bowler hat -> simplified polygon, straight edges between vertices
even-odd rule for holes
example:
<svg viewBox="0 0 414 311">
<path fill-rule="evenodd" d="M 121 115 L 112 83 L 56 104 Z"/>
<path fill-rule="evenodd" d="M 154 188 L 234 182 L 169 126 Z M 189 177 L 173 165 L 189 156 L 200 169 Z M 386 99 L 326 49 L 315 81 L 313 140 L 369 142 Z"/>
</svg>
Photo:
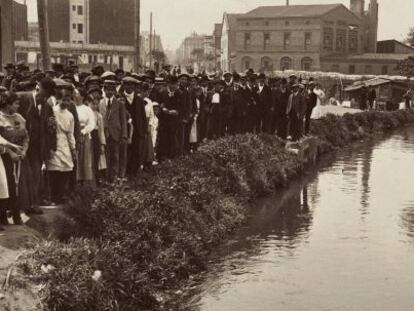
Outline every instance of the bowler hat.
<svg viewBox="0 0 414 311">
<path fill-rule="evenodd" d="M 173 75 L 170 75 L 166 77 L 166 79 L 167 83 L 172 84 L 174 84 L 178 82 L 178 78 L 177 77 Z"/>
<path fill-rule="evenodd" d="M 15 65 L 11 63 L 9 63 L 5 65 L 4 69 L 15 69 Z"/>
<path fill-rule="evenodd" d="M 183 77 L 185 77 L 189 79 L 190 77 L 190 75 L 186 73 L 183 73 L 179 75 L 178 78 L 179 79 Z"/>
</svg>

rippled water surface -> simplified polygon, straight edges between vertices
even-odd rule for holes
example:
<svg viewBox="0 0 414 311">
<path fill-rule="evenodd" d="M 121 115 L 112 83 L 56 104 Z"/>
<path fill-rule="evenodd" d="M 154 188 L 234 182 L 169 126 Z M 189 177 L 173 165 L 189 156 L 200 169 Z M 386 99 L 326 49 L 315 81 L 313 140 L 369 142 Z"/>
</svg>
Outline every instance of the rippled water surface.
<svg viewBox="0 0 414 311">
<path fill-rule="evenodd" d="M 291 187 L 269 199 L 263 200 L 254 207 L 249 223 L 235 238 L 216 252 L 198 296 L 193 301 L 196 311 L 253 311 L 350 310 L 363 311 L 368 310 L 407 311 L 414 310 L 414 127 L 410 127 L 385 139 L 364 143 L 341 152 L 326 166 L 308 176 Z"/>
</svg>

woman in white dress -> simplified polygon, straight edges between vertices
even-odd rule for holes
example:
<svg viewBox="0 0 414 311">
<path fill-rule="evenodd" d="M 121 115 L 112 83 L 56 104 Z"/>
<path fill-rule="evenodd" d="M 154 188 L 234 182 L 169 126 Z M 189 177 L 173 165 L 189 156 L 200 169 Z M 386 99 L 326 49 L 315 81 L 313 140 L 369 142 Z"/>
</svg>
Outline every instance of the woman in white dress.
<svg viewBox="0 0 414 311">
<path fill-rule="evenodd" d="M 3 202 L 7 200 L 9 197 L 8 186 L 7 177 L 5 169 L 2 158 L 2 155 L 6 153 L 8 141 L 7 141 L 3 138 L 0 135 L 0 216 L 2 219 L 5 218 L 7 219 L 7 206 L 3 206 Z M 4 231 L 4 228 L 3 228 L 0 223 L 0 231 Z"/>
<path fill-rule="evenodd" d="M 314 108 L 312 112 L 311 119 L 319 119 L 325 116 L 327 111 L 326 107 L 322 104 L 325 98 L 325 92 L 321 89 L 320 85 L 317 84 L 315 87 L 314 92 L 317 96 L 317 104 L 315 108 Z"/>
<path fill-rule="evenodd" d="M 79 120 L 81 132 L 81 135 L 79 144 L 77 168 L 77 180 L 80 182 L 94 183 L 93 182 L 95 178 L 94 174 L 93 157 L 94 153 L 93 148 L 91 134 L 96 128 L 96 119 L 95 115 L 93 111 L 89 106 L 90 102 L 76 101 L 76 108 Z"/>
<path fill-rule="evenodd" d="M 71 97 L 67 95 L 62 98 L 62 99 L 58 105 L 53 108 L 57 126 L 57 146 L 56 151 L 50 159 L 46 161 L 46 168 L 48 172 L 50 185 L 52 202 L 57 204 L 62 203 L 62 199 L 65 195 L 72 172 L 74 168 L 74 163 L 76 156 L 76 144 L 74 136 L 74 118 L 71 112 L 67 109 L 71 103 Z"/>
<path fill-rule="evenodd" d="M 147 84 L 144 84 L 142 91 L 143 98 L 145 103 L 145 112 L 148 126 L 146 139 L 145 144 L 144 158 L 143 164 L 144 162 L 144 169 L 151 167 L 155 159 L 154 145 L 154 141 L 153 136 L 158 126 L 158 119 L 154 112 L 154 106 L 159 105 L 153 102 L 149 97 L 149 89 Z"/>
</svg>

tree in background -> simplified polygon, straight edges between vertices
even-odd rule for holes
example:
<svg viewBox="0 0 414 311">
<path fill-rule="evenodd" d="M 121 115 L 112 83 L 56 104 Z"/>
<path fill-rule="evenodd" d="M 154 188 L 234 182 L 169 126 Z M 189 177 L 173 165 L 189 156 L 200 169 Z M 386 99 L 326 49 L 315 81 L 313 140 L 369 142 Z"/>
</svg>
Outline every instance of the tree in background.
<svg viewBox="0 0 414 311">
<path fill-rule="evenodd" d="M 409 56 L 409 57 L 399 62 L 399 63 L 397 66 L 397 70 L 399 71 L 400 75 L 410 78 L 414 77 L 414 56 Z"/>
<path fill-rule="evenodd" d="M 411 46 L 414 46 L 414 27 L 413 27 L 411 28 L 410 28 L 409 32 L 406 39 L 405 38 L 405 43 Z"/>
</svg>

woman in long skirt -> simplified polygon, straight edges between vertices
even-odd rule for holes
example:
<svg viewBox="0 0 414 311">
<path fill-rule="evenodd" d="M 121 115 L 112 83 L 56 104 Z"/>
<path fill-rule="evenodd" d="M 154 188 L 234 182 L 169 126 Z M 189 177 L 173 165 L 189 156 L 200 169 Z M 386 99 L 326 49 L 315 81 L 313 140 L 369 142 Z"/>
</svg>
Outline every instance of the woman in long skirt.
<svg viewBox="0 0 414 311">
<path fill-rule="evenodd" d="M 156 104 L 149 99 L 149 90 L 144 85 L 143 89 L 143 93 L 145 104 L 145 110 L 148 126 L 147 133 L 145 141 L 144 153 L 143 157 L 144 169 L 150 168 L 155 159 L 154 150 L 154 144 L 153 135 L 154 129 L 158 124 L 158 120 L 154 112 L 154 107 Z"/>
<path fill-rule="evenodd" d="M 3 162 L 7 178 L 9 197 L 7 203 L 9 211 L 11 209 L 14 224 L 22 224 L 22 220 L 20 216 L 20 210 L 25 210 L 31 207 L 34 201 L 34 191 L 33 184 L 30 179 L 30 169 L 26 159 L 26 154 L 29 143 L 29 136 L 26 127 L 26 121 L 17 111 L 19 108 L 19 100 L 16 94 L 8 93 L 0 105 L 0 134 L 7 140 L 17 145 L 21 146 L 22 150 L 17 152 L 10 150 L 3 157 Z M 1 219 L 2 224 L 7 224 L 7 218 L 5 218 L 3 213 Z"/>
<path fill-rule="evenodd" d="M 62 99 L 58 105 L 53 108 L 57 126 L 57 146 L 56 150 L 50 159 L 46 161 L 46 168 L 49 174 L 52 203 L 61 204 L 66 194 L 72 172 L 74 168 L 74 160 L 76 157 L 76 144 L 74 136 L 74 118 L 72 113 L 68 109 L 71 103 L 71 97 L 67 95 L 62 98 Z"/>
<path fill-rule="evenodd" d="M 88 102 L 90 107 L 93 111 L 95 115 L 96 125 L 95 129 L 91 133 L 93 152 L 93 164 L 95 179 L 98 182 L 99 179 L 105 177 L 104 173 L 100 173 L 107 169 L 105 152 L 106 140 L 104 130 L 103 118 L 99 111 L 99 99 L 96 99 L 89 95 L 88 96 L 85 101 Z"/>
<path fill-rule="evenodd" d="M 91 134 L 94 130 L 96 126 L 95 114 L 89 106 L 92 102 L 88 102 L 88 96 L 84 102 L 78 101 L 76 108 L 78 114 L 81 132 L 80 142 L 78 143 L 79 149 L 77 153 L 78 157 L 77 161 L 77 178 L 78 182 L 85 183 L 93 184 L 94 181 L 93 150 Z"/>
</svg>

